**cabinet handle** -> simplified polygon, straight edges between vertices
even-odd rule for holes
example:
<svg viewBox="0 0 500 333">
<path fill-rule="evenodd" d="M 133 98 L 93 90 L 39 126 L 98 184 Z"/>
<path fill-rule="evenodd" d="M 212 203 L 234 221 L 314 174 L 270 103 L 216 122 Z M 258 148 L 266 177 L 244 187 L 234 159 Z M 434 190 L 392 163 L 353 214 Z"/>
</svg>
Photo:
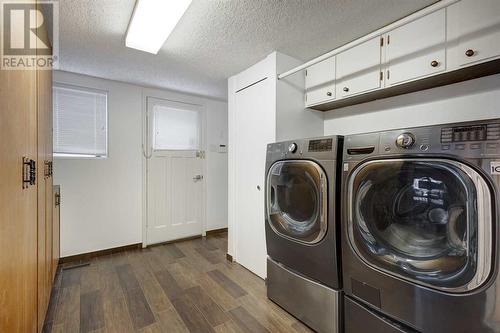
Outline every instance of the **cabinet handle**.
<svg viewBox="0 0 500 333">
<path fill-rule="evenodd" d="M 343 87 L 343 91 L 346 92 L 350 91 L 349 90 L 349 88 L 347 87 Z"/>
<path fill-rule="evenodd" d="M 472 49 L 468 49 L 467 51 L 466 49 L 465 55 L 468 57 L 473 57 L 471 56 L 475 55 L 475 51 Z"/>
<path fill-rule="evenodd" d="M 35 185 L 36 183 L 36 161 L 25 157 L 23 157 L 22 162 L 22 188 L 24 189 L 31 185 Z"/>
<path fill-rule="evenodd" d="M 434 59 L 431 63 L 432 68 L 433 67 L 437 67 L 439 64 L 439 62 L 435 60 Z"/>
<path fill-rule="evenodd" d="M 332 93 L 331 92 L 327 92 L 326 95 L 328 96 L 332 96 Z"/>
</svg>

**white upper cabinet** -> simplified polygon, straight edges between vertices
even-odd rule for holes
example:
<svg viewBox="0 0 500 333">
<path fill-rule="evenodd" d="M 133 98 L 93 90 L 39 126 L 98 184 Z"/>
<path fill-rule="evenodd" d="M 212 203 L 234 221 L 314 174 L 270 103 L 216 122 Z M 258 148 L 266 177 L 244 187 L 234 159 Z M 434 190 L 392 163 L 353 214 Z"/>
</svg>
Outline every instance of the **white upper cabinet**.
<svg viewBox="0 0 500 333">
<path fill-rule="evenodd" d="M 336 80 L 337 98 L 341 97 L 345 97 L 366 92 L 380 88 L 381 84 L 381 37 L 376 37 L 343 52 L 337 55 L 337 65 L 336 69 L 337 73 Z"/>
<path fill-rule="evenodd" d="M 331 57 L 311 66 L 306 69 L 305 83 L 306 91 L 306 106 L 314 105 L 335 99 L 335 57 Z"/>
<path fill-rule="evenodd" d="M 448 32 L 449 58 L 455 68 L 491 59 L 500 56 L 500 0 L 463 0 L 453 5 L 448 7 Z"/>
<path fill-rule="evenodd" d="M 500 0 L 461 0 L 457 2 L 438 2 L 403 19 L 328 53 L 331 58 L 309 67 L 306 79 L 306 106 L 318 110 L 324 111 L 408 92 L 454 83 L 500 72 Z M 389 89 L 398 85 L 397 89 Z M 458 70 L 462 72 L 450 73 Z"/>
<path fill-rule="evenodd" d="M 386 77 L 386 86 L 393 85 L 420 78 L 446 70 L 445 42 L 446 44 L 446 13 L 444 8 L 431 14 L 389 32 L 386 39 L 387 43 L 385 52 L 387 68 Z"/>
</svg>

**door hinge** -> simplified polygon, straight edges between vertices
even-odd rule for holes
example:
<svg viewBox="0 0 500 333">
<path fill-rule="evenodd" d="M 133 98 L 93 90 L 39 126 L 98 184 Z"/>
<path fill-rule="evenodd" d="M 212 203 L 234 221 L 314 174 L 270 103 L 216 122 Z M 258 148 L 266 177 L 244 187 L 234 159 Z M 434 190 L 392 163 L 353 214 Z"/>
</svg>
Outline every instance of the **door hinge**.
<svg viewBox="0 0 500 333">
<path fill-rule="evenodd" d="M 196 157 L 201 159 L 205 159 L 205 155 L 206 157 L 205 151 L 199 150 L 201 151 L 197 151 L 196 153 Z"/>
<path fill-rule="evenodd" d="M 23 157 L 22 170 L 22 188 L 25 189 L 29 187 L 31 185 L 35 185 L 36 183 L 36 161 L 32 159 L 29 159 L 25 157 Z"/>
<path fill-rule="evenodd" d="M 61 197 L 60 193 L 56 193 L 55 196 L 55 206 L 59 206 L 61 203 Z"/>
<path fill-rule="evenodd" d="M 383 79 L 383 73 L 381 70 L 380 75 L 380 81 L 384 80 Z"/>
<path fill-rule="evenodd" d="M 384 39 L 382 36 L 380 39 L 380 46 L 383 47 L 384 43 Z"/>
</svg>

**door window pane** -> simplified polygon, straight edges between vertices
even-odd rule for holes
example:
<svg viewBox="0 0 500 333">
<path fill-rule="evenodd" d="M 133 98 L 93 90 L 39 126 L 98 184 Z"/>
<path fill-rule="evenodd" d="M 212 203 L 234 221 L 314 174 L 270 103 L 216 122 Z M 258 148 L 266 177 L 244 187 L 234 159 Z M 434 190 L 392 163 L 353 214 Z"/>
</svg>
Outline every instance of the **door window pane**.
<svg viewBox="0 0 500 333">
<path fill-rule="evenodd" d="M 355 244 L 365 258 L 379 267 L 437 286 L 456 287 L 464 285 L 471 280 L 475 272 L 477 243 L 476 238 L 477 218 L 475 206 L 476 188 L 469 176 L 453 164 L 445 162 L 396 161 L 371 162 L 358 171 L 352 184 L 352 236 Z"/>
<path fill-rule="evenodd" d="M 166 106 L 159 104 L 153 105 L 154 128 L 153 145 L 154 150 L 199 150 L 201 141 L 201 116 L 199 111 Z"/>
</svg>

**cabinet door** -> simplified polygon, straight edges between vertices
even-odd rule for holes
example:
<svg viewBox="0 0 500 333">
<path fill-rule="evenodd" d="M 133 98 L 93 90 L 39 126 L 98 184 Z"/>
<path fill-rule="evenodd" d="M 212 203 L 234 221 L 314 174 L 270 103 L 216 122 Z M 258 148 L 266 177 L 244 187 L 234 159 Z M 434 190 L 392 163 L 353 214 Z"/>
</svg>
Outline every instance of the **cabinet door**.
<svg viewBox="0 0 500 333">
<path fill-rule="evenodd" d="M 36 71 L 32 70 L 0 70 L 0 154 L 1 158 L 0 177 L 0 332 L 37 332 L 37 322 L 37 184 L 23 188 L 22 175 L 24 157 L 37 161 Z M 36 162 L 36 168 L 41 166 Z"/>
<path fill-rule="evenodd" d="M 446 66 L 445 59 L 446 24 L 445 9 L 440 10 L 394 30 L 387 34 L 386 60 L 388 68 L 387 77 L 387 84 L 392 85 L 434 74 L 445 70 Z"/>
<path fill-rule="evenodd" d="M 53 215 L 52 238 L 52 279 L 53 279 L 57 271 L 60 253 L 60 203 L 61 201 L 60 186 L 56 184 L 53 188 Z"/>
<path fill-rule="evenodd" d="M 335 99 L 335 57 L 331 57 L 307 68 L 306 71 L 305 81 L 306 91 L 306 107 Z"/>
<path fill-rule="evenodd" d="M 52 179 L 50 173 L 50 163 L 52 159 L 52 80 L 51 71 L 44 68 L 37 68 L 36 73 L 37 86 L 36 90 L 37 94 L 38 136 L 38 247 L 38 321 L 39 331 L 42 330 L 51 292 L 52 282 L 51 276 L 52 268 L 51 260 L 52 246 Z M 38 33 L 43 36 L 43 40 L 48 39 L 47 34 L 47 30 L 42 28 Z M 42 43 L 39 38 L 36 43 Z"/>
<path fill-rule="evenodd" d="M 336 71 L 337 77 L 336 83 L 337 93 L 337 97 L 347 97 L 366 92 L 380 88 L 381 84 L 380 68 L 381 62 L 381 41 L 380 37 L 376 37 L 337 55 Z"/>
<path fill-rule="evenodd" d="M 463 0 L 447 8 L 448 10 L 448 42 L 451 46 L 450 51 L 450 56 L 453 60 L 456 67 L 463 66 L 490 59 L 500 56 L 500 0 Z"/>
</svg>

